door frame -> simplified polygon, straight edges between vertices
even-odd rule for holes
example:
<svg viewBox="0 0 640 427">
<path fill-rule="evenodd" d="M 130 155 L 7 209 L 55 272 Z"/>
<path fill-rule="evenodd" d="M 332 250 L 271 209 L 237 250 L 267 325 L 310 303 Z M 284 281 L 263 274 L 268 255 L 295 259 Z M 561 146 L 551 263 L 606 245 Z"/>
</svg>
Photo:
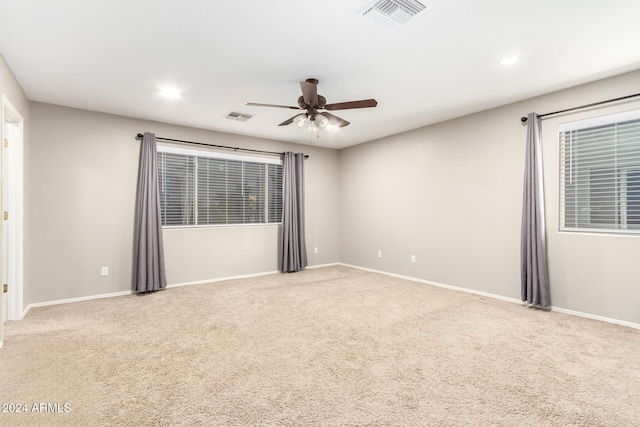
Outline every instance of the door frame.
<svg viewBox="0 0 640 427">
<path fill-rule="evenodd" d="M 23 212 L 24 158 L 24 119 L 3 94 L 2 99 L 2 142 L 6 138 L 10 138 L 10 145 L 8 149 L 3 148 L 3 183 L 4 189 L 8 189 L 7 194 L 3 190 L 2 203 L 2 212 L 9 210 L 10 219 L 7 223 L 5 228 L 8 232 L 2 234 L 2 243 L 7 253 L 2 255 L 2 270 L 6 269 L 6 276 L 9 287 L 9 292 L 3 295 L 8 298 L 8 305 L 7 320 L 20 320 L 23 316 L 23 274 L 24 270 L 23 251 Z M 11 128 L 10 132 L 6 132 L 7 125 Z M 9 162 L 10 168 L 5 167 Z"/>
</svg>

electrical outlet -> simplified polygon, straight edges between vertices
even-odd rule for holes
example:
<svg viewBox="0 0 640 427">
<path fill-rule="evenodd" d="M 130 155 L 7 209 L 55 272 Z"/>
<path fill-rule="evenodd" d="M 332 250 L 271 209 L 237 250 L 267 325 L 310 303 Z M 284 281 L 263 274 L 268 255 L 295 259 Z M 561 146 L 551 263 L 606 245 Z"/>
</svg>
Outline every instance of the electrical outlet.
<svg viewBox="0 0 640 427">
<path fill-rule="evenodd" d="M 378 258 L 381 258 L 382 256 L 382 251 L 380 250 L 378 250 L 378 255 L 377 253 Z"/>
<path fill-rule="evenodd" d="M 415 255 L 411 255 L 411 262 L 414 263 L 416 262 L 416 257 Z"/>
<path fill-rule="evenodd" d="M 318 247 L 314 247 L 314 253 L 317 254 L 318 254 L 319 250 L 318 251 Z"/>
<path fill-rule="evenodd" d="M 108 276 L 109 272 L 109 268 L 105 266 L 101 268 L 101 276 Z"/>
</svg>

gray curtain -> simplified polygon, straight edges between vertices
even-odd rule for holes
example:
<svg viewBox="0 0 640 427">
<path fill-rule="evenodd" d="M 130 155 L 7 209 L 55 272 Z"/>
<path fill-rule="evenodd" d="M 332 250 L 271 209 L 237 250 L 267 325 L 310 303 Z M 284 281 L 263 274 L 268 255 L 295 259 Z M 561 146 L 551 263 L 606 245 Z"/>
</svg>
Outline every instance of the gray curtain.
<svg viewBox="0 0 640 427">
<path fill-rule="evenodd" d="M 145 132 L 142 139 L 136 212 L 135 251 L 134 265 L 135 273 L 135 291 L 140 292 L 156 291 L 166 287 L 166 278 L 164 260 L 162 230 L 160 211 L 158 179 L 157 156 L 155 134 Z"/>
<path fill-rule="evenodd" d="M 285 152 L 283 162 L 283 198 L 281 272 L 294 272 L 303 269 L 307 266 L 307 257 L 305 237 L 304 192 L 304 155 L 300 153 Z"/>
<path fill-rule="evenodd" d="M 527 122 L 528 126 L 527 132 L 525 170 L 521 239 L 521 299 L 534 306 L 545 307 L 550 306 L 550 296 L 547 266 L 545 230 L 544 199 L 542 176 L 541 138 L 540 135 L 541 119 L 534 113 L 529 113 Z"/>
</svg>

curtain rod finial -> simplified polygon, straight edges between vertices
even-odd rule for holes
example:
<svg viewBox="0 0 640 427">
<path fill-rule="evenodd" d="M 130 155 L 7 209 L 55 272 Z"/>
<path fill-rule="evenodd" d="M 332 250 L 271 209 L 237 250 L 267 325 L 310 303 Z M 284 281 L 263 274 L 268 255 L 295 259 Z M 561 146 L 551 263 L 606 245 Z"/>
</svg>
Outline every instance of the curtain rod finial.
<svg viewBox="0 0 640 427">
<path fill-rule="evenodd" d="M 136 137 L 138 139 L 143 138 L 143 134 L 142 133 L 138 133 Z"/>
<path fill-rule="evenodd" d="M 528 121 L 528 118 L 523 116 L 522 118 L 521 116 L 521 122 L 524 123 Z"/>
</svg>

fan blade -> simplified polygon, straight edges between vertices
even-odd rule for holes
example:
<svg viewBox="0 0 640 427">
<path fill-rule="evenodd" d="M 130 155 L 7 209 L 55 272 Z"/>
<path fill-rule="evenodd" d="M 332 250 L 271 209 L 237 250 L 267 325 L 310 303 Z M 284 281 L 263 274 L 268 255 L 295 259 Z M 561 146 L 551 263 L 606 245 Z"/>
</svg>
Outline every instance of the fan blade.
<svg viewBox="0 0 640 427">
<path fill-rule="evenodd" d="M 246 105 L 251 106 L 255 106 L 272 107 L 283 108 L 299 110 L 301 109 L 300 107 L 290 106 L 280 105 L 270 104 L 256 103 L 248 102 L 250 103 L 246 103 Z"/>
<path fill-rule="evenodd" d="M 339 103 L 327 104 L 325 107 L 326 110 L 339 110 L 352 109 L 373 107 L 377 106 L 377 101 L 374 99 L 363 100 L 346 102 Z"/>
<path fill-rule="evenodd" d="M 311 107 L 316 108 L 318 104 L 317 84 L 312 83 L 308 82 L 300 82 L 300 86 L 302 91 L 304 100 L 307 105 Z"/>
<path fill-rule="evenodd" d="M 342 127 L 346 126 L 350 124 L 351 123 L 339 117 L 327 112 L 322 112 L 319 114 L 321 114 L 329 120 L 329 125 L 331 126 Z"/>
<path fill-rule="evenodd" d="M 301 113 L 303 114 L 298 114 L 294 116 L 279 124 L 278 126 L 285 126 L 290 124 L 293 123 L 294 119 L 298 117 L 299 116 L 307 114 L 305 113 Z"/>
</svg>

